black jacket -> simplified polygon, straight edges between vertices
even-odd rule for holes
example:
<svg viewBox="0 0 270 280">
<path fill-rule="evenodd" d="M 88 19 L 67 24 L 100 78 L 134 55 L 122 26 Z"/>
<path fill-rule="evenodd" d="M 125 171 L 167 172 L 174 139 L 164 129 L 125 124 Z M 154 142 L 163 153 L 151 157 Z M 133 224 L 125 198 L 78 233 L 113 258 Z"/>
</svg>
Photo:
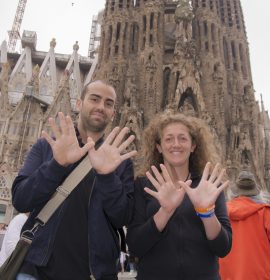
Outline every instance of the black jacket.
<svg viewBox="0 0 270 280">
<path fill-rule="evenodd" d="M 129 225 L 127 235 L 127 242 L 130 252 L 139 258 L 138 271 L 137 280 L 215 280 L 220 279 L 218 272 L 218 257 L 223 257 L 230 251 L 232 239 L 230 223 L 227 214 L 224 194 L 222 193 L 216 201 L 215 213 L 221 224 L 222 228 L 220 233 L 215 240 L 207 240 L 204 228 L 201 219 L 197 216 L 193 206 L 186 194 L 181 204 L 171 218 L 163 231 L 159 232 L 156 227 L 153 217 L 160 207 L 157 200 L 144 191 L 145 186 L 151 187 L 151 183 L 145 178 L 138 178 L 135 182 L 135 189 L 134 193 L 135 203 L 135 211 L 132 223 Z M 192 186 L 194 187 L 198 185 L 200 178 L 192 178 Z"/>
<path fill-rule="evenodd" d="M 90 261 L 89 266 L 91 273 L 97 279 L 101 279 L 106 275 L 117 275 L 117 264 L 120 252 L 118 235 L 116 229 L 121 227 L 129 222 L 131 218 L 133 206 L 133 166 L 131 161 L 127 160 L 120 165 L 115 172 L 105 175 L 95 174 L 96 179 L 89 202 L 88 211 L 88 235 L 89 257 Z M 30 229 L 35 222 L 35 217 L 50 198 L 57 188 L 77 165 L 79 162 L 66 167 L 61 166 L 53 159 L 51 147 L 44 139 L 39 139 L 32 148 L 27 157 L 23 167 L 20 171 L 13 184 L 12 189 L 13 206 L 20 212 L 31 212 L 30 216 L 23 229 L 23 230 Z M 27 256 L 26 260 L 38 266 L 44 266 L 48 263 L 58 226 L 65 212 L 65 207 L 70 202 L 68 198 L 54 214 L 45 226 L 40 228 L 37 233 Z"/>
</svg>

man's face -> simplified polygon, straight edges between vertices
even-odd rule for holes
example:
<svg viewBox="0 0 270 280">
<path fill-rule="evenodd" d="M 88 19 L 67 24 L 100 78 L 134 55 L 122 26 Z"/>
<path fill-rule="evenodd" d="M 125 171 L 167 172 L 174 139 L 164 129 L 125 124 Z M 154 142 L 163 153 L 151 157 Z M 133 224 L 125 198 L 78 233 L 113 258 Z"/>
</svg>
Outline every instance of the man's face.
<svg viewBox="0 0 270 280">
<path fill-rule="evenodd" d="M 82 126 L 85 131 L 96 132 L 100 132 L 104 131 L 109 122 L 112 121 L 115 113 L 115 106 L 116 94 L 113 88 L 104 84 L 101 82 L 94 82 L 88 86 L 86 96 L 85 94 L 84 100 L 78 100 L 77 107 L 80 112 L 80 118 Z"/>
</svg>

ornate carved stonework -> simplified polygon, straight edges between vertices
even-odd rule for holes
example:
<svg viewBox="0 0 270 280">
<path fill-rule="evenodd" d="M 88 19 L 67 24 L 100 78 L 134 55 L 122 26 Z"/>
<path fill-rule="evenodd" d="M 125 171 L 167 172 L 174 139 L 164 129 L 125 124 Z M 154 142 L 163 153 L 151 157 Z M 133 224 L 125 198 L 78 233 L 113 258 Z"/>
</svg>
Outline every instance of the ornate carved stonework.
<svg viewBox="0 0 270 280">
<path fill-rule="evenodd" d="M 255 174 L 263 190 L 270 189 L 269 182 L 270 159 L 269 150 L 269 118 L 264 109 L 260 109 L 255 100 L 248 51 L 248 46 L 243 15 L 241 8 L 240 0 L 232 1 L 166 0 L 134 1 L 132 6 L 127 0 L 123 0 L 123 8 L 112 9 L 116 2 L 112 0 L 107 0 L 103 21 L 103 36 L 101 42 L 100 56 L 95 78 L 102 78 L 106 72 L 108 81 L 114 80 L 114 73 L 107 70 L 118 64 L 125 68 L 122 76 L 118 76 L 119 83 L 118 90 L 120 114 L 115 123 L 127 124 L 128 116 L 133 116 L 138 128 L 145 127 L 153 115 L 167 108 L 203 118 L 209 125 L 219 147 L 223 164 L 227 165 L 232 181 L 241 169 L 251 169 Z M 131 113 L 130 105 L 132 98 L 132 91 L 138 101 L 137 110 L 139 116 Z M 131 68 L 136 77 L 131 84 L 128 73 Z M 116 44 L 118 40 L 122 45 Z"/>
<path fill-rule="evenodd" d="M 56 41 L 52 40 L 48 53 L 42 56 L 35 49 L 34 40 L 25 42 L 25 47 L 22 54 L 7 54 L 3 43 L 0 50 L 0 105 L 0 198 L 0 203 L 7 206 L 7 220 L 12 210 L 11 204 L 4 197 L 10 190 L 13 179 L 21 165 L 26 154 L 41 133 L 42 129 L 49 130 L 46 120 L 51 116 L 55 117 L 60 109 L 76 118 L 75 103 L 83 84 L 91 79 L 103 79 L 111 83 L 117 90 L 117 106 L 116 115 L 113 125 L 130 126 L 130 133 L 136 136 L 135 146 L 139 151 L 142 131 L 154 115 L 168 108 L 204 119 L 209 125 L 220 151 L 222 162 L 227 168 L 227 172 L 232 182 L 241 169 L 249 169 L 253 171 L 259 184 L 263 190 L 270 190 L 270 123 L 268 114 L 264 109 L 263 102 L 259 105 L 255 99 L 248 53 L 248 46 L 240 0 L 217 1 L 183 0 L 161 0 L 133 1 L 123 0 L 119 6 L 118 1 L 107 0 L 104 13 L 98 59 L 84 58 L 78 55 L 79 45 L 75 42 L 72 55 L 54 54 Z"/>
</svg>

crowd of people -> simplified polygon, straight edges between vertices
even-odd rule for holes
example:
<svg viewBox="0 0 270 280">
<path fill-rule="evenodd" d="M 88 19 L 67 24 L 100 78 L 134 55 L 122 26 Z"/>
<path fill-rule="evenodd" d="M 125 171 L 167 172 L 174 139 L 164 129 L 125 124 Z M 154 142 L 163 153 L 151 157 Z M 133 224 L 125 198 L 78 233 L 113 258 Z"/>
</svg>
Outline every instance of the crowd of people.
<svg viewBox="0 0 270 280">
<path fill-rule="evenodd" d="M 144 130 L 140 156 L 144 160 L 135 175 L 132 159 L 138 152 L 132 149 L 134 136 L 129 134 L 129 129 L 116 127 L 105 137 L 105 130 L 115 117 L 116 92 L 112 86 L 102 81 L 94 81 L 85 86 L 80 97 L 77 101 L 78 119 L 76 123 L 62 113 L 58 113 L 57 120 L 50 118 L 49 123 L 53 136 L 43 131 L 42 136 L 31 149 L 12 186 L 12 201 L 15 209 L 21 213 L 30 213 L 17 227 L 15 245 L 21 233 L 31 229 L 35 224 L 38 213 L 54 194 L 65 179 L 86 156 L 93 167 L 70 194 L 46 224 L 38 229 L 25 259 L 17 275 L 16 280 L 30 279 L 35 280 L 59 280 L 80 279 L 113 280 L 118 279 L 118 273 L 126 270 L 127 256 L 129 256 L 129 271 L 137 271 L 137 280 L 221 280 L 270 280 L 270 206 L 262 200 L 254 174 L 248 171 L 241 172 L 235 183 L 228 181 L 209 129 L 203 121 L 197 118 L 167 111 L 156 115 Z M 13 226 L 13 220 L 8 227 L 0 255 L 1 263 L 8 257 L 6 241 Z M 125 225 L 127 229 L 126 241 L 129 254 L 120 252 L 121 231 Z M 226 202 L 225 191 L 231 195 L 230 200 Z"/>
</svg>

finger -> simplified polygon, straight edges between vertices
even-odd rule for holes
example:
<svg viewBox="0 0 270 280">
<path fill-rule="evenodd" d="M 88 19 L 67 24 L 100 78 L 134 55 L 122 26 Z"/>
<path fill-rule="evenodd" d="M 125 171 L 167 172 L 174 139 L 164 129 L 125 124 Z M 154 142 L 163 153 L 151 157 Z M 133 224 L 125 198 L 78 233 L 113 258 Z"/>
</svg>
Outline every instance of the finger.
<svg viewBox="0 0 270 280">
<path fill-rule="evenodd" d="M 164 179 L 158 170 L 155 166 L 151 166 L 151 169 L 159 183 L 162 185 L 163 184 L 165 184 L 165 180 Z"/>
<path fill-rule="evenodd" d="M 132 135 L 128 137 L 128 139 L 123 142 L 118 148 L 119 152 L 121 153 L 123 151 L 134 141 L 135 137 L 136 136 Z"/>
<path fill-rule="evenodd" d="M 91 137 L 89 137 L 87 138 L 87 142 L 81 149 L 82 156 L 84 155 L 91 149 L 95 146 L 95 142 L 93 141 Z"/>
<path fill-rule="evenodd" d="M 121 156 L 120 159 L 121 157 L 121 162 L 132 157 L 133 157 L 137 155 L 137 151 L 135 150 L 133 151 L 131 151 L 125 154 L 121 155 Z"/>
<path fill-rule="evenodd" d="M 146 192 L 158 200 L 158 193 L 146 187 L 144 188 L 145 192 Z"/>
<path fill-rule="evenodd" d="M 164 178 L 166 182 L 172 182 L 172 180 L 164 164 L 160 164 L 160 165 L 162 172 L 163 178 Z"/>
<path fill-rule="evenodd" d="M 57 125 L 56 124 L 55 120 L 53 118 L 49 118 L 49 124 L 56 139 L 57 139 L 61 137 L 61 133 Z"/>
<path fill-rule="evenodd" d="M 41 136 L 48 142 L 51 147 L 53 147 L 55 141 L 53 140 L 47 132 L 43 131 L 42 130 Z"/>
<path fill-rule="evenodd" d="M 209 181 L 209 182 L 214 183 L 218 175 L 219 170 L 220 168 L 220 164 L 216 164 L 210 176 Z"/>
<path fill-rule="evenodd" d="M 207 162 L 204 169 L 201 180 L 208 180 L 210 170 L 211 164 L 210 162 Z"/>
<path fill-rule="evenodd" d="M 220 172 L 215 182 L 214 183 L 215 186 L 218 187 L 219 187 L 219 186 L 221 183 L 224 175 L 226 171 L 224 168 L 223 168 Z"/>
<path fill-rule="evenodd" d="M 147 177 L 154 187 L 158 190 L 160 189 L 160 184 L 158 182 L 152 175 L 148 170 L 146 173 L 146 175 Z"/>
<path fill-rule="evenodd" d="M 115 138 L 115 139 L 112 144 L 113 146 L 118 147 L 123 141 L 123 140 L 128 132 L 129 132 L 129 128 L 127 127 L 122 128 L 121 130 Z"/>
<path fill-rule="evenodd" d="M 181 181 L 178 181 L 179 185 L 183 188 L 188 195 L 190 195 L 192 191 L 192 188 L 190 187 L 192 183 L 192 180 L 189 180 L 185 182 Z"/>
<path fill-rule="evenodd" d="M 190 180 L 185 181 L 185 185 L 186 184 L 190 187 L 192 183 L 192 180 L 188 179 Z"/>
<path fill-rule="evenodd" d="M 218 194 L 218 195 L 228 187 L 230 182 L 228 179 L 227 181 L 221 184 L 220 187 L 217 188 Z"/>
<path fill-rule="evenodd" d="M 113 141 L 118 133 L 120 129 L 119 127 L 115 127 L 109 134 L 106 138 L 104 142 L 105 143 L 110 145 Z"/>
<path fill-rule="evenodd" d="M 66 120 L 67 128 L 68 129 L 67 133 L 71 135 L 76 136 L 76 133 L 73 122 L 70 116 L 66 116 Z"/>
<path fill-rule="evenodd" d="M 60 123 L 60 126 L 62 133 L 66 135 L 67 133 L 68 135 L 68 127 L 66 122 L 66 118 L 62 112 L 59 112 L 58 115 Z"/>
</svg>

